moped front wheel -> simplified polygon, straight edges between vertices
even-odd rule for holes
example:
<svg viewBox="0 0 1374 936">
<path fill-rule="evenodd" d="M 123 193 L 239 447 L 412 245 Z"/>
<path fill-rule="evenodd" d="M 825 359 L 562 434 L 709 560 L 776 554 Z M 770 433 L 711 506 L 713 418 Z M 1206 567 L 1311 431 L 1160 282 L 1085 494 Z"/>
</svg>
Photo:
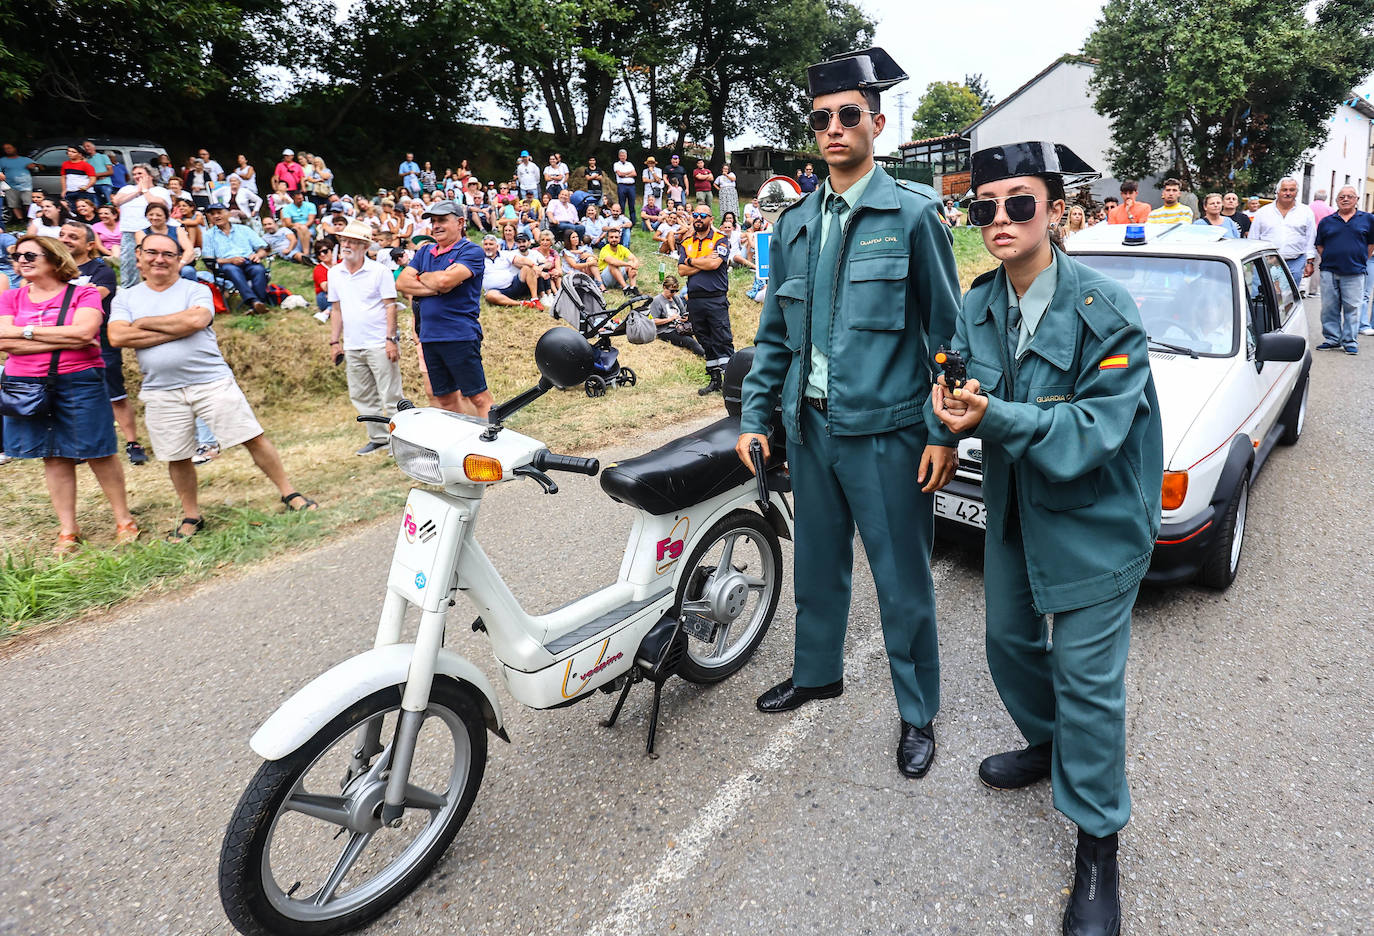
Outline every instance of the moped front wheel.
<svg viewBox="0 0 1374 936">
<path fill-rule="evenodd" d="M 469 691 L 453 680 L 436 676 L 417 742 L 399 828 L 383 825 L 380 816 L 401 700 L 400 685 L 377 691 L 339 714 L 297 751 L 280 760 L 264 763 L 245 791 L 228 826 L 221 853 L 219 879 L 222 904 L 232 925 L 245 935 L 316 936 L 346 932 L 375 919 L 413 890 L 432 870 L 465 821 L 483 778 L 487 744 L 485 722 Z M 367 736 L 377 740 L 375 750 L 355 759 Z"/>
<path fill-rule="evenodd" d="M 694 621 L 683 624 L 689 635 L 687 654 L 678 670 L 684 680 L 700 684 L 719 682 L 741 669 L 750 659 L 765 636 L 778 604 L 781 588 L 782 553 L 778 535 L 763 517 L 752 511 L 738 510 L 721 519 L 706 532 L 690 555 L 681 576 L 674 610 L 677 615 L 691 614 Z M 714 637 L 707 642 L 698 635 L 714 628 Z"/>
</svg>

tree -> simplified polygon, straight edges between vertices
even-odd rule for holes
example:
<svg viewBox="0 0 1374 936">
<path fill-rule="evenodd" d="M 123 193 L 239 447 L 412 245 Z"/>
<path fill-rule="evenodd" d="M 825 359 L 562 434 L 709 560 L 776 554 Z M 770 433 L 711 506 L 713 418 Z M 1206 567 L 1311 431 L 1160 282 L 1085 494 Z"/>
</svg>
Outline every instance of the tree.
<svg viewBox="0 0 1374 936">
<path fill-rule="evenodd" d="M 986 85 L 984 77 L 981 73 L 974 73 L 964 75 L 964 84 L 974 95 L 984 112 L 995 105 L 996 99 Z"/>
<path fill-rule="evenodd" d="M 976 94 L 965 85 L 960 83 L 935 81 L 928 85 L 913 114 L 913 140 L 946 135 L 958 132 L 981 116 L 984 110 Z"/>
<path fill-rule="evenodd" d="M 1326 0 L 1315 7 L 1315 21 L 1307 21 L 1304 0 L 1109 0 L 1084 51 L 1098 62 L 1092 82 L 1097 110 L 1112 121 L 1112 146 L 1108 156 L 1114 176 L 1139 180 L 1164 172 L 1177 175 L 1189 188 L 1267 189 L 1296 166 L 1303 152 L 1326 141 L 1330 113 L 1374 67 L 1374 39 L 1368 25 L 1374 21 L 1374 0 Z"/>
</svg>

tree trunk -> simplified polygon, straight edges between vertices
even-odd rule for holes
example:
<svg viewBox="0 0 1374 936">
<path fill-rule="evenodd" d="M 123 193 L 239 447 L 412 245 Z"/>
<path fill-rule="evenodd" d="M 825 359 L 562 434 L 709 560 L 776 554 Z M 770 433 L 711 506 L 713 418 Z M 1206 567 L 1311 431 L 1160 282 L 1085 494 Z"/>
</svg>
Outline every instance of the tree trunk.
<svg viewBox="0 0 1374 936">
<path fill-rule="evenodd" d="M 632 82 L 628 65 L 622 72 L 622 74 L 631 108 L 632 125 L 635 142 L 642 145 L 643 141 L 643 129 L 639 105 Z"/>
<path fill-rule="evenodd" d="M 585 83 L 587 90 L 587 117 L 581 133 L 577 135 L 577 141 L 582 148 L 589 151 L 600 143 L 613 90 L 613 77 L 588 65 Z"/>
<path fill-rule="evenodd" d="M 650 142 L 650 148 L 656 148 L 658 144 L 658 126 L 656 80 L 656 66 L 650 64 L 648 73 L 649 91 Z"/>
<path fill-rule="evenodd" d="M 727 77 L 721 70 L 717 70 L 715 94 L 710 101 L 710 116 L 713 145 L 712 153 L 708 163 L 714 173 L 718 174 L 722 165 L 725 161 L 726 149 L 726 137 L 725 114 L 728 101 L 730 84 Z"/>
</svg>

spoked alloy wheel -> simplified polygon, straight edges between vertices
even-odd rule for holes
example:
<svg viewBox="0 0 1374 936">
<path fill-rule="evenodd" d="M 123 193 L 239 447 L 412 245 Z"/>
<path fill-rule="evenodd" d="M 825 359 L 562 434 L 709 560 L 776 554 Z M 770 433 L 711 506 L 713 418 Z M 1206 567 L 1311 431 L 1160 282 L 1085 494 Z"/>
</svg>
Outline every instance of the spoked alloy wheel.
<svg viewBox="0 0 1374 936">
<path fill-rule="evenodd" d="M 777 534 L 761 515 L 743 509 L 726 516 L 709 530 L 690 555 L 682 573 L 675 608 L 677 613 L 692 612 L 718 624 L 715 641 L 709 644 L 689 636 L 687 654 L 678 672 L 687 681 L 704 684 L 722 681 L 745 665 L 763 640 L 774 614 L 780 597 L 782 558 Z"/>
<path fill-rule="evenodd" d="M 483 777 L 486 757 L 486 724 L 468 690 L 448 678 L 436 677 L 417 743 L 407 791 L 406 808 L 398 828 L 384 827 L 380 815 L 401 697 L 399 685 L 376 692 L 339 715 L 297 751 L 282 760 L 264 763 L 246 790 L 230 822 L 222 848 L 219 875 L 222 904 L 232 924 L 243 933 L 320 936 L 348 931 L 375 919 L 416 887 L 436 864 L 465 821 Z M 382 750 L 355 774 L 348 766 L 368 724 L 380 722 Z"/>
</svg>

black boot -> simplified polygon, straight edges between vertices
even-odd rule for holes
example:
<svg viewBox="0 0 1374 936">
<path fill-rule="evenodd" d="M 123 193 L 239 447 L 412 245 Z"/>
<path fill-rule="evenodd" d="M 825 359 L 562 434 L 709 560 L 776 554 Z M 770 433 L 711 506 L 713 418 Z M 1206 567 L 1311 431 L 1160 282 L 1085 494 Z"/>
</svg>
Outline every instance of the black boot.
<svg viewBox="0 0 1374 936">
<path fill-rule="evenodd" d="M 1113 834 L 1104 838 L 1091 837 L 1080 829 L 1078 833 L 1073 888 L 1064 914 L 1062 931 L 1065 936 L 1120 936 L 1120 908 L 1117 851 L 1118 847 L 1118 834 Z"/>
<path fill-rule="evenodd" d="M 708 385 L 698 390 L 699 396 L 705 396 L 715 392 L 723 391 L 722 374 L 724 369 L 717 367 L 708 367 L 707 372 L 709 379 Z"/>
<path fill-rule="evenodd" d="M 983 760 L 978 771 L 980 779 L 984 784 L 994 789 L 1006 791 L 1025 787 L 1051 776 L 1052 744 L 1047 742 L 1042 744 L 991 756 Z"/>
</svg>

